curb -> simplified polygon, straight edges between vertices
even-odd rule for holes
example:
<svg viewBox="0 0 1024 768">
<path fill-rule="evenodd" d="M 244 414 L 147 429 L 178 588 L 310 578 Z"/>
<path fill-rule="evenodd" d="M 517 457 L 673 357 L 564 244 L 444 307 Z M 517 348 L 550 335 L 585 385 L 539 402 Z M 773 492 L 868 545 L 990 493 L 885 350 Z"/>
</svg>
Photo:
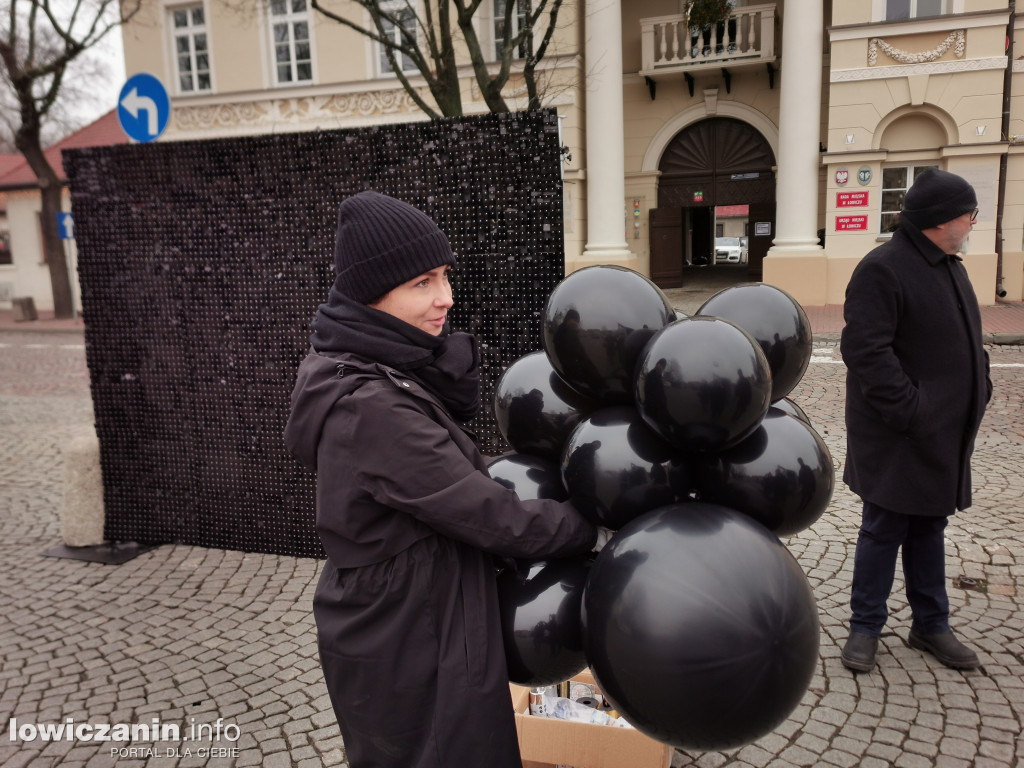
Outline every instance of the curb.
<svg viewBox="0 0 1024 768">
<path fill-rule="evenodd" d="M 983 342 L 987 344 L 1002 345 L 1024 345 L 1024 333 L 1006 333 L 989 333 L 983 334 Z"/>
<path fill-rule="evenodd" d="M 989 332 L 982 335 L 983 343 L 987 345 L 996 345 L 1017 346 L 1024 345 L 1024 333 L 1008 332 Z M 841 332 L 826 332 L 812 333 L 812 338 L 813 342 L 820 342 L 839 343 L 841 340 Z"/>
</svg>

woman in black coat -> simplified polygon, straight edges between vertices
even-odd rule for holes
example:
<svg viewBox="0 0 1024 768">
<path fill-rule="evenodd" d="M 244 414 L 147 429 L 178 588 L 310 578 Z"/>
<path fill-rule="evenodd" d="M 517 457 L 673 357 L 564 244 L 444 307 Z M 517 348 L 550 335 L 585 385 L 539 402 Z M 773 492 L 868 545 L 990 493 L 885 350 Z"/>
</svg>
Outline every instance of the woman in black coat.
<svg viewBox="0 0 1024 768">
<path fill-rule="evenodd" d="M 316 315 L 311 351 L 300 367 L 284 438 L 291 453 L 317 473 L 317 525 L 327 556 L 314 599 L 320 657 L 351 768 L 444 768 L 521 766 L 500 629 L 493 555 L 533 558 L 576 555 L 595 549 L 598 533 L 570 504 L 547 500 L 523 501 L 487 475 L 483 457 L 463 425 L 479 408 L 478 354 L 472 335 L 448 332 L 447 313 L 453 302 L 448 273 L 456 263 L 447 238 L 425 214 L 409 205 L 374 192 L 363 192 L 344 201 L 339 210 L 334 287 Z"/>
<path fill-rule="evenodd" d="M 977 299 L 958 253 L 978 213 L 974 189 L 958 175 L 932 169 L 921 174 L 908 192 L 900 226 L 890 241 L 868 254 L 855 269 L 847 289 L 841 351 L 848 370 L 846 412 L 848 453 L 843 479 L 865 504 L 855 558 L 851 603 L 851 633 L 841 657 L 846 667 L 863 672 L 874 667 L 878 638 L 887 619 L 886 602 L 893 584 L 897 552 L 901 547 L 907 595 L 913 616 L 909 645 L 930 652 L 951 668 L 977 667 L 978 657 L 951 634 L 945 581 L 943 532 L 949 516 L 971 505 L 970 456 L 991 390 Z"/>
</svg>

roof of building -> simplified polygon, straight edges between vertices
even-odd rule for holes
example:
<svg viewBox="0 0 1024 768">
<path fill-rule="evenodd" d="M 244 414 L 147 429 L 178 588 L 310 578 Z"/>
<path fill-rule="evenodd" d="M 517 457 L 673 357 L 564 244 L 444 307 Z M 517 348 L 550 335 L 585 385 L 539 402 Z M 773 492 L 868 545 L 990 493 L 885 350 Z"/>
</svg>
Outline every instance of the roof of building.
<svg viewBox="0 0 1024 768">
<path fill-rule="evenodd" d="M 66 180 L 66 175 L 63 167 L 61 151 L 66 149 L 129 143 L 128 138 L 120 126 L 116 108 L 88 125 L 74 132 L 45 150 L 47 160 L 55 170 L 61 180 Z M 23 188 L 36 184 L 36 176 L 22 155 L 0 155 L 0 190 L 7 188 Z M 12 157 L 17 160 L 9 165 L 4 165 L 4 158 Z"/>
</svg>

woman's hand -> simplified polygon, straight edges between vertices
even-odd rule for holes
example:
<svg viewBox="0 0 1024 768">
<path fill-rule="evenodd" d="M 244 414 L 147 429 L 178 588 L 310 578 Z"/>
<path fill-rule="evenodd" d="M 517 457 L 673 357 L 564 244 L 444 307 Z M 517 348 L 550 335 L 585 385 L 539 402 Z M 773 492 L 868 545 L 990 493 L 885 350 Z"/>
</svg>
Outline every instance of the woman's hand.
<svg viewBox="0 0 1024 768">
<path fill-rule="evenodd" d="M 611 539 L 614 535 L 615 531 L 611 529 L 603 527 L 598 527 L 597 530 L 598 533 L 597 540 L 592 550 L 595 554 L 600 552 Z"/>
</svg>

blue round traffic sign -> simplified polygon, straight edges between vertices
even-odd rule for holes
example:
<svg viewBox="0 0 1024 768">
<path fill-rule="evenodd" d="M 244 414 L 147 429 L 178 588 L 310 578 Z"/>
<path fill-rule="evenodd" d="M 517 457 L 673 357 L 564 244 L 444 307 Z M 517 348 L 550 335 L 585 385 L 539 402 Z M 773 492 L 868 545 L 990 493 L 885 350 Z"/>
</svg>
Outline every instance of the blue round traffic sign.
<svg viewBox="0 0 1024 768">
<path fill-rule="evenodd" d="M 139 142 L 149 142 L 158 138 L 163 132 L 169 122 L 171 107 L 167 91 L 159 79 L 147 73 L 138 73 L 129 78 L 121 89 L 118 98 L 118 117 L 121 127 L 130 138 Z"/>
</svg>

